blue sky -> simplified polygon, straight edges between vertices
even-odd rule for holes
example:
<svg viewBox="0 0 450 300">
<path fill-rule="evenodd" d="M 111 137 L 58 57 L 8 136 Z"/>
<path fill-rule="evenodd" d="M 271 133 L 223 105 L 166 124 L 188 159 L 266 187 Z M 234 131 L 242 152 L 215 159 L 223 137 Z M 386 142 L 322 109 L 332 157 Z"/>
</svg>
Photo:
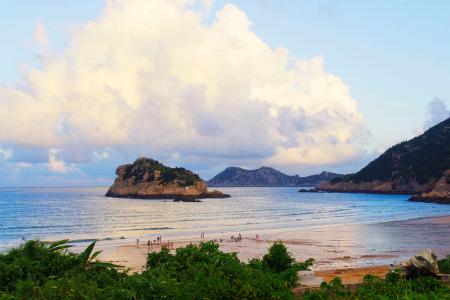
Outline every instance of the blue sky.
<svg viewBox="0 0 450 300">
<path fill-rule="evenodd" d="M 0 150 L 11 151 L 12 155 L 4 155 L 0 167 L 5 186 L 18 185 L 39 185 L 106 184 L 113 178 L 116 165 L 130 160 L 139 155 L 155 156 L 169 164 L 183 164 L 192 168 L 207 178 L 228 164 L 237 164 L 246 167 L 256 167 L 262 164 L 272 165 L 292 174 L 299 173 L 303 175 L 325 169 L 332 171 L 353 172 L 389 146 L 418 134 L 422 131 L 430 119 L 437 120 L 448 114 L 450 103 L 450 58 L 450 17 L 450 1 L 294 1 L 218 1 L 202 8 L 204 26 L 209 26 L 226 4 L 233 3 L 239 13 L 232 11 L 233 22 L 238 22 L 242 11 L 252 24 L 249 30 L 274 51 L 279 47 L 286 49 L 292 59 L 310 61 L 317 56 L 323 60 L 323 73 L 336 75 L 348 88 L 362 120 L 353 122 L 352 126 L 361 128 L 363 134 L 357 137 L 359 150 L 339 161 L 335 159 L 325 163 L 308 163 L 294 158 L 292 164 L 279 157 L 294 157 L 293 151 L 315 151 L 308 148 L 292 147 L 280 154 L 270 147 L 258 143 L 247 146 L 267 149 L 261 153 L 261 159 L 253 160 L 254 152 L 245 157 L 246 149 L 234 144 L 242 140 L 229 137 L 238 155 L 225 156 L 214 150 L 205 150 L 207 160 L 202 160 L 202 151 L 191 153 L 185 143 L 169 143 L 156 149 L 131 142 L 120 142 L 110 139 L 91 147 L 86 143 L 77 155 L 73 154 L 74 143 L 55 141 L 39 143 L 6 134 L 0 135 Z M 106 1 L 14 1 L 0 0 L 0 36 L 2 43 L 0 50 L 0 85 L 10 89 L 34 90 L 26 79 L 32 69 L 44 70 L 71 46 L 72 35 L 90 21 L 98 22 Z M 43 45 L 36 41 L 36 26 L 43 28 L 51 53 L 41 54 Z M 199 122 L 211 132 L 212 124 L 207 118 Z M 61 164 L 52 169 L 49 165 L 52 155 Z M 308 109 L 304 108 L 306 115 L 297 114 L 295 118 L 310 120 Z M 92 157 L 103 151 L 108 158 L 97 160 Z M 305 141 L 304 135 L 294 135 L 287 138 Z M 292 111 L 309 106 L 293 105 Z M 440 111 L 433 110 L 433 104 L 439 103 Z M 196 110 L 193 121 L 197 122 L 200 116 Z M 77 136 L 75 140 L 84 140 L 84 136 Z M 345 111 L 350 116 L 354 116 L 354 112 Z M 190 6 L 182 10 L 196 9 Z M 48 61 L 42 61 L 43 54 Z M 0 98 L 0 105 L 6 101 Z"/>
</svg>

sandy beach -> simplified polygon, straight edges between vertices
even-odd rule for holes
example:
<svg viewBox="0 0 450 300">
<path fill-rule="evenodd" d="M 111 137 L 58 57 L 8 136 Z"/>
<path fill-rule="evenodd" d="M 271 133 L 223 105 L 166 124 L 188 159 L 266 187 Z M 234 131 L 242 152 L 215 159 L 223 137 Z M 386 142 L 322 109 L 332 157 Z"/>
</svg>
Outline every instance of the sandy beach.
<svg viewBox="0 0 450 300">
<path fill-rule="evenodd" d="M 450 215 L 441 217 L 424 218 L 402 221 L 383 222 L 371 224 L 354 224 L 334 226 L 322 226 L 316 228 L 259 232 L 243 232 L 241 241 L 237 242 L 224 235 L 212 236 L 205 236 L 205 240 L 216 240 L 220 245 L 220 249 L 225 252 L 236 252 L 242 261 L 247 261 L 253 258 L 261 258 L 273 243 L 281 239 L 298 261 L 302 261 L 312 256 L 316 261 L 312 270 L 325 280 L 329 280 L 338 275 L 344 277 L 348 274 L 354 274 L 344 281 L 352 282 L 360 280 L 367 272 L 376 275 L 382 275 L 386 273 L 390 264 L 395 264 L 423 249 L 432 249 L 440 258 L 450 253 Z M 99 259 L 124 266 L 135 272 L 142 271 L 148 253 L 152 251 L 158 251 L 169 242 L 162 236 L 162 244 L 155 244 L 147 247 L 147 240 L 141 239 L 139 245 L 135 243 L 131 244 L 109 243 L 102 241 L 97 242 L 97 248 L 103 251 Z M 198 237 L 180 239 L 172 238 L 173 249 L 191 244 L 201 243 L 200 232 Z M 75 247 L 75 251 L 80 251 L 85 247 L 80 245 Z"/>
</svg>

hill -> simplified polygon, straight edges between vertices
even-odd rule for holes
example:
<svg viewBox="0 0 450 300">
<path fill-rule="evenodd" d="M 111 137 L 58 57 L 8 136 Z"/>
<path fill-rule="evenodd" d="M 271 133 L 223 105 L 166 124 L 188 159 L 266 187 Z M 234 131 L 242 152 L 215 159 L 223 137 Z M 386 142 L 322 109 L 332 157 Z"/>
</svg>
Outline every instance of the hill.
<svg viewBox="0 0 450 300">
<path fill-rule="evenodd" d="M 131 164 L 120 165 L 116 170 L 116 178 L 113 185 L 107 191 L 106 196 L 111 197 L 142 198 L 174 198 L 178 200 L 192 200 L 192 198 L 220 198 L 229 196 L 218 191 L 208 192 L 206 183 L 196 174 L 191 171 L 184 168 L 175 167 L 175 168 L 168 167 L 157 161 L 146 157 L 141 157 Z"/>
<path fill-rule="evenodd" d="M 348 192 L 402 193 L 409 194 L 414 194 L 428 192 L 432 191 L 438 181 L 444 176 L 444 172 L 450 169 L 450 117 L 444 121 L 434 126 L 415 138 L 398 144 L 390 148 L 376 159 L 371 162 L 357 173 L 334 179 L 329 183 L 321 184 L 319 189 L 325 191 Z"/>
<path fill-rule="evenodd" d="M 308 186 L 315 186 L 320 183 L 343 175 L 327 172 L 323 172 L 319 174 L 303 177 L 297 175 L 291 176 L 285 174 L 279 171 L 269 167 L 263 167 L 253 170 L 249 170 L 237 167 L 229 167 L 224 170 L 208 181 L 208 186 L 293 186 L 297 187 Z"/>
<path fill-rule="evenodd" d="M 345 175 L 326 171 L 323 171 L 319 174 L 311 175 L 303 177 L 300 177 L 301 181 L 301 187 L 314 187 L 322 183 L 328 182 L 334 179 L 339 178 L 344 176 Z"/>
</svg>

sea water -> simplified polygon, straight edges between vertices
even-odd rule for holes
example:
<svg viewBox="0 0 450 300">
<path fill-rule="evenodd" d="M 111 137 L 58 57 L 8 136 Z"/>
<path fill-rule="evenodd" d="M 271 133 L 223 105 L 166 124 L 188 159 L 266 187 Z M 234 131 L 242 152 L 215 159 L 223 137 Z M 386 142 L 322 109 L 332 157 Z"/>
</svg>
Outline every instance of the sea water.
<svg viewBox="0 0 450 300">
<path fill-rule="evenodd" d="M 69 188 L 0 188 L 0 252 L 29 239 L 55 240 L 68 239 L 78 242 L 94 240 L 127 240 L 139 238 L 153 238 L 160 234 L 169 237 L 177 237 L 197 235 L 203 232 L 210 234 L 300 228 L 345 224 L 364 224 L 445 215 L 450 215 L 450 205 L 443 205 L 408 201 L 409 195 L 385 195 L 334 193 L 299 193 L 298 188 L 282 187 L 245 187 L 219 188 L 224 192 L 230 194 L 232 198 L 218 199 L 205 199 L 197 203 L 172 202 L 171 200 L 145 200 L 104 197 L 107 187 L 73 187 Z"/>
</svg>

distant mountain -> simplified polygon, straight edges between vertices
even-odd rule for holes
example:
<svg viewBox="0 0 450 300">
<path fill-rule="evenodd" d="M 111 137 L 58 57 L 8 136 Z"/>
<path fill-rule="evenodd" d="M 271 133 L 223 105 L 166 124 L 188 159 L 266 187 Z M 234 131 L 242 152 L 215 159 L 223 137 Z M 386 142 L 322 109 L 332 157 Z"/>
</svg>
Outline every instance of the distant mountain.
<svg viewBox="0 0 450 300">
<path fill-rule="evenodd" d="M 315 186 L 322 182 L 338 177 L 343 175 L 327 172 L 323 172 L 317 175 L 313 175 L 305 177 L 301 177 L 297 175 L 291 176 L 285 174 L 279 171 L 269 167 L 263 167 L 253 170 L 248 170 L 237 167 L 228 167 L 207 182 L 208 186 L 294 186 L 296 187 Z"/>
<path fill-rule="evenodd" d="M 414 194 L 432 191 L 438 181 L 440 181 L 439 192 L 442 191 L 442 181 L 448 182 L 445 178 L 440 180 L 450 168 L 450 117 L 448 119 L 427 130 L 421 135 L 393 146 L 357 173 L 334 179 L 329 183 L 321 184 L 319 190 L 327 191 L 346 192 L 402 193 L 409 193 Z"/>
<path fill-rule="evenodd" d="M 322 183 L 328 182 L 334 179 L 339 178 L 345 176 L 342 174 L 335 173 L 331 172 L 323 171 L 319 174 L 306 176 L 304 177 L 300 177 L 301 179 L 301 186 L 304 187 L 314 187 Z"/>
</svg>

